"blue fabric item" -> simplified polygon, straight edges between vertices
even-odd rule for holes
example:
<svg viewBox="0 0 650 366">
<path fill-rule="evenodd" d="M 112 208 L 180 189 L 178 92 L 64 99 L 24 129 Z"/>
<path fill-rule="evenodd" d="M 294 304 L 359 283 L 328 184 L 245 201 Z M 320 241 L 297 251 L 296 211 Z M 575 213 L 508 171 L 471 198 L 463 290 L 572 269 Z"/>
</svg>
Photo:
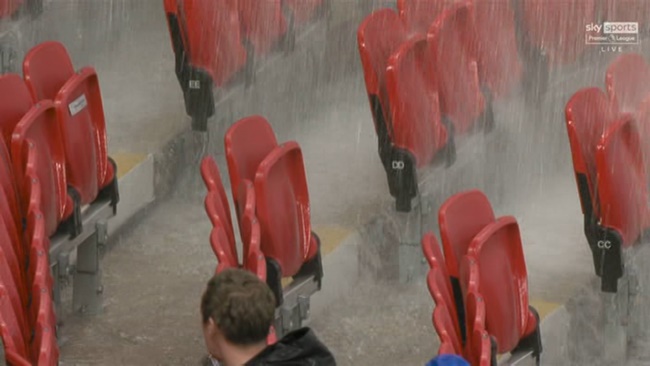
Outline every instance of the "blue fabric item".
<svg viewBox="0 0 650 366">
<path fill-rule="evenodd" d="M 436 357 L 427 363 L 426 366 L 470 366 L 468 362 L 461 357 L 456 355 L 441 355 Z"/>
</svg>

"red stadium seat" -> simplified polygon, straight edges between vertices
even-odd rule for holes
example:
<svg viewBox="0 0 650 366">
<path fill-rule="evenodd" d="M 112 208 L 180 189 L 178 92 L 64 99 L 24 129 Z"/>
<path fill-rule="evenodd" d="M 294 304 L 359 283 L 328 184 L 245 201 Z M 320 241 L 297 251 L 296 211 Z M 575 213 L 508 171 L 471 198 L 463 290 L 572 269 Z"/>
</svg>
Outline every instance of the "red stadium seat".
<svg viewBox="0 0 650 366">
<path fill-rule="evenodd" d="M 9 365 L 14 366 L 32 366 L 33 364 L 25 357 L 19 354 L 14 350 L 9 350 L 5 349 L 5 360 Z"/>
<path fill-rule="evenodd" d="M 607 91 L 610 99 L 619 112 L 630 113 L 636 113 L 643 100 L 650 96 L 650 67 L 641 54 L 625 54 L 620 56 L 613 62 L 609 66 L 606 73 L 606 81 Z"/>
<path fill-rule="evenodd" d="M 650 212 L 648 208 L 648 185 L 642 153 L 641 140 L 632 116 L 628 115 L 621 118 L 607 128 L 596 150 L 597 189 L 601 222 L 602 226 L 616 231 L 621 239 L 620 245 L 624 248 L 628 247 L 637 242 L 643 231 L 650 226 Z M 624 169 L 612 169 L 619 166 Z"/>
<path fill-rule="evenodd" d="M 449 314 L 450 322 L 450 329 L 454 331 L 450 335 L 453 335 L 454 343 L 457 342 L 459 347 L 462 343 L 462 338 L 461 329 L 463 329 L 457 315 L 457 307 L 449 287 L 448 277 L 444 277 L 444 272 L 438 265 L 430 269 L 427 276 L 427 285 L 430 293 L 435 303 L 436 307 L 445 307 L 445 312 Z M 462 351 L 462 348 L 458 347 L 454 344 L 454 347 L 457 351 L 459 355 Z"/>
<path fill-rule="evenodd" d="M 176 74 L 184 94 L 186 110 L 198 127 L 205 129 L 207 119 L 214 114 L 214 105 L 213 86 L 222 87 L 233 81 L 239 72 L 244 70 L 248 57 L 241 39 L 239 14 L 236 0 L 184 0 L 180 6 L 175 0 L 165 0 L 165 9 L 173 47 L 176 58 Z"/>
<path fill-rule="evenodd" d="M 479 79 L 496 98 L 507 95 L 520 80 L 523 73 L 523 68 L 519 58 L 515 25 L 515 15 L 509 0 L 486 1 L 482 0 L 474 0 L 475 23 L 477 42 L 477 55 Z"/>
<path fill-rule="evenodd" d="M 400 18 L 408 27 L 411 32 L 426 34 L 429 28 L 434 21 L 453 0 L 397 0 L 397 6 Z"/>
<path fill-rule="evenodd" d="M 436 79 L 430 83 L 435 83 L 438 87 L 442 115 L 453 122 L 454 133 L 458 135 L 464 134 L 470 130 L 478 120 L 482 118 L 488 131 L 491 127 L 493 116 L 491 110 L 491 102 L 482 93 L 479 76 L 476 51 L 476 41 L 473 21 L 474 17 L 474 9 L 470 1 L 462 1 L 452 5 L 441 14 L 431 26 L 428 32 L 429 58 L 430 56 L 428 77 Z"/>
<path fill-rule="evenodd" d="M 23 334 L 17 319 L 17 315 L 14 310 L 11 302 L 9 294 L 4 283 L 4 279 L 0 279 L 0 337 L 2 340 L 5 350 L 9 350 L 14 352 L 23 357 L 27 357 L 26 340 L 24 339 Z"/>
<path fill-rule="evenodd" d="M 281 0 L 239 0 L 238 4 L 243 36 L 249 41 L 257 55 L 265 55 L 274 49 L 279 43 L 288 31 L 287 23 L 282 11 L 282 7 Z"/>
<path fill-rule="evenodd" d="M 264 117 L 257 115 L 253 115 L 242 119 L 238 121 L 229 128 L 225 135 L 225 149 L 228 167 L 231 188 L 235 206 L 239 210 L 241 203 L 238 202 L 238 190 L 244 179 L 254 183 L 257 168 L 263 160 L 277 145 L 277 140 L 274 132 L 268 121 Z M 243 213 L 237 211 L 238 216 Z"/>
<path fill-rule="evenodd" d="M 69 230 L 72 235 L 80 232 L 79 207 L 78 199 L 73 200 L 70 195 L 66 194 L 66 181 L 65 154 L 61 136 L 56 121 L 56 110 L 51 101 L 42 101 L 29 111 L 16 127 L 12 139 L 11 149 L 14 168 L 14 172 L 18 178 L 25 177 L 30 154 L 36 154 L 35 170 L 41 186 L 42 198 L 42 209 L 46 222 L 46 232 L 49 237 L 55 233 L 59 224 L 70 218 L 72 224 Z M 29 198 L 23 193 L 23 202 L 28 202 Z"/>
<path fill-rule="evenodd" d="M 473 239 L 468 251 L 468 256 L 473 257 L 478 265 L 478 291 L 485 301 L 486 317 L 486 329 L 489 334 L 495 337 L 498 347 L 498 353 L 504 353 L 526 349 L 531 350 L 534 357 L 538 359 L 542 350 L 539 323 L 539 317 L 536 312 L 528 303 L 528 293 L 527 274 L 520 234 L 519 227 L 514 217 L 509 216 L 500 218 L 495 222 L 488 225 Z M 463 261 L 464 266 L 469 261 Z"/>
<path fill-rule="evenodd" d="M 390 128 L 393 132 L 392 144 L 393 154 L 393 162 L 397 160 L 394 156 L 402 154 L 411 161 L 405 162 L 405 166 L 421 168 L 431 163 L 436 155 L 448 144 L 453 145 L 453 137 L 441 120 L 436 87 L 423 77 L 422 67 L 425 67 L 426 39 L 424 35 L 420 35 L 402 43 L 392 55 L 389 60 L 386 72 L 386 85 L 389 103 L 391 107 Z M 447 153 L 448 165 L 452 163 L 453 154 Z"/>
<path fill-rule="evenodd" d="M 525 36 L 527 46 L 542 52 L 550 65 L 566 64 L 576 61 L 585 50 L 587 46 L 585 40 L 585 25 L 596 21 L 595 12 L 595 0 L 583 0 L 575 2 L 537 0 L 525 0 L 512 3 L 520 5 L 522 32 Z"/>
<path fill-rule="evenodd" d="M 316 14 L 320 7 L 324 6 L 324 5 L 327 0 L 283 0 L 284 5 L 291 11 L 295 24 L 299 26 L 303 25 L 309 22 Z"/>
<path fill-rule="evenodd" d="M 68 184 L 73 187 L 79 193 L 82 204 L 90 204 L 97 198 L 99 194 L 104 192 L 110 196 L 114 207 L 119 199 L 116 174 L 116 165 L 108 156 L 106 128 L 102 98 L 97 75 L 94 69 L 88 67 L 83 69 L 72 77 L 63 85 L 55 99 L 55 104 L 57 111 L 57 121 L 62 132 L 64 146 L 66 154 L 66 171 Z"/>
<path fill-rule="evenodd" d="M 242 237 L 244 257 L 243 262 L 244 268 L 256 274 L 261 279 L 266 282 L 266 272 L 267 270 L 265 258 L 261 250 L 261 231 L 259 223 L 255 215 L 254 189 L 253 184 L 245 180 L 247 196 L 246 204 L 242 219 Z"/>
<path fill-rule="evenodd" d="M 214 228 L 215 227 L 220 225 L 226 236 L 230 253 L 234 253 L 235 262 L 237 262 L 237 255 L 236 244 L 233 229 L 230 220 L 230 210 L 227 199 L 224 203 L 222 195 L 215 191 L 209 191 L 204 202 L 206 212 Z"/>
<path fill-rule="evenodd" d="M 22 78 L 15 74 L 5 74 L 0 77 L 0 94 L 3 98 L 0 98 L 0 129 L 7 147 L 11 145 L 11 137 L 15 128 L 18 123 L 30 109 L 35 104 Z"/>
<path fill-rule="evenodd" d="M 408 212 L 411 208 L 411 201 L 417 194 L 416 164 L 423 165 L 428 164 L 439 147 L 437 141 L 447 142 L 446 134 L 440 125 L 437 106 L 428 104 L 435 103 L 435 84 L 426 79 L 411 87 L 408 82 L 401 82 L 399 74 L 405 73 L 411 82 L 417 81 L 417 71 L 401 63 L 415 63 L 412 55 L 399 57 L 393 64 L 400 64 L 398 69 L 391 69 L 391 92 L 388 86 L 388 78 L 389 60 L 393 54 L 408 37 L 408 31 L 396 12 L 391 9 L 380 9 L 369 15 L 359 27 L 357 37 L 368 97 L 378 139 L 378 152 L 387 175 L 390 194 L 396 198 L 397 210 Z M 428 120 L 418 124 L 419 119 L 413 120 L 413 115 L 419 113 L 427 113 L 415 108 L 426 108 L 432 115 Z M 411 102 L 409 92 L 420 92 L 419 97 Z M 408 106 L 401 108 L 393 103 L 400 102 L 410 102 Z M 418 139 L 414 138 L 420 128 L 424 134 Z M 408 148 L 414 148 L 417 157 L 412 155 Z M 427 140 L 435 145 L 431 146 L 426 144 Z M 391 121 L 396 116 L 400 121 Z M 402 54 L 407 54 L 411 51 L 405 50 Z M 428 90 L 425 94 L 423 83 Z M 394 130 L 399 126 L 399 131 Z"/>
<path fill-rule="evenodd" d="M 471 190 L 458 193 L 447 199 L 440 208 L 438 218 L 443 248 L 444 248 L 445 258 L 450 276 L 459 279 L 460 260 L 465 256 L 473 238 L 486 226 L 495 221 L 495 215 L 488 199 L 483 192 L 476 190 Z"/>
<path fill-rule="evenodd" d="M 454 326 L 454 322 L 447 306 L 442 304 L 436 306 L 433 312 L 433 319 L 434 327 L 440 340 L 440 346 L 438 354 L 451 354 L 462 355 L 462 347 Z"/>
<path fill-rule="evenodd" d="M 322 269 L 320 254 L 320 243 L 318 237 L 311 231 L 309 197 L 302 153 L 297 143 L 287 142 L 275 148 L 262 162 L 258 167 L 254 183 L 257 208 L 257 214 L 261 229 L 261 250 L 267 258 L 267 269 L 274 274 L 267 279 L 278 300 L 282 289 L 281 278 L 305 275 L 315 280 L 320 288 Z"/>
<path fill-rule="evenodd" d="M 23 216 L 20 204 L 19 196 L 15 177 L 13 173 L 12 162 L 7 146 L 4 140 L 0 139 L 0 189 L 5 202 L 0 205 L 0 209 L 5 222 L 9 222 L 13 219 L 15 225 L 8 225 L 8 227 L 12 227 L 17 230 L 22 227 L 22 220 Z"/>
<path fill-rule="evenodd" d="M 579 196 L 584 217 L 585 234 L 592 252 L 596 274 L 602 278 L 602 290 L 608 292 L 616 292 L 618 279 L 623 275 L 622 249 L 634 243 L 638 237 L 638 226 L 645 224 L 645 216 L 627 218 L 635 212 L 644 211 L 643 207 L 646 201 L 636 203 L 632 200 L 640 199 L 647 194 L 644 184 L 645 176 L 641 149 L 637 129 L 628 125 L 629 115 L 620 120 L 616 128 L 611 130 L 615 115 L 605 94 L 597 88 L 586 88 L 575 93 L 567 104 L 565 112 L 566 122 Z M 613 166 L 628 168 L 611 171 Z M 615 193 L 623 188 L 626 193 Z"/>
<path fill-rule="evenodd" d="M 38 348 L 35 352 L 34 357 L 36 357 L 38 366 L 55 366 L 59 365 L 59 350 L 56 336 L 52 328 L 46 327 L 42 328 L 37 328 L 36 331 L 35 337 L 41 341 L 38 344 Z"/>
<path fill-rule="evenodd" d="M 75 73 L 75 70 L 70 57 L 64 45 L 59 42 L 53 41 L 48 41 L 31 48 L 25 57 L 23 64 L 23 72 L 26 83 L 35 101 L 44 100 L 54 100 L 62 87 Z"/>
<path fill-rule="evenodd" d="M 213 228 L 210 235 L 210 242 L 214 253 L 217 258 L 218 264 L 216 271 L 218 273 L 229 268 L 238 268 L 239 266 L 236 252 L 232 252 L 232 249 L 223 226 L 218 219 L 213 222 Z"/>
<path fill-rule="evenodd" d="M 485 329 L 486 310 L 483 298 L 476 291 L 470 291 L 465 298 L 468 319 L 467 326 L 469 336 L 465 351 L 465 355 L 472 365 L 485 366 L 497 366 L 496 358 L 497 347 L 496 342 L 489 335 Z"/>
</svg>

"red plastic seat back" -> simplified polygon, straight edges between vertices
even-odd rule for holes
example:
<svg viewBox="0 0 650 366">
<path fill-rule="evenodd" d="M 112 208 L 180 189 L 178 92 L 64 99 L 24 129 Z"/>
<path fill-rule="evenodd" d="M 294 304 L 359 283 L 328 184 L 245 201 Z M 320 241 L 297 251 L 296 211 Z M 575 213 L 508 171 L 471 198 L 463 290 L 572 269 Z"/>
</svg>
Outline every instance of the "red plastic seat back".
<svg viewBox="0 0 650 366">
<path fill-rule="evenodd" d="M 573 95 L 566 106 L 565 113 L 567 129 L 571 149 L 573 164 L 578 184 L 580 184 L 578 175 L 582 174 L 586 177 L 589 190 L 589 195 L 592 201 L 590 206 L 586 201 L 587 197 L 580 196 L 582 209 L 584 214 L 591 212 L 598 213 L 598 204 L 595 196 L 596 170 L 595 155 L 597 146 L 605 130 L 613 119 L 613 114 L 607 97 L 604 92 L 597 88 L 586 88 L 580 90 Z"/>
<path fill-rule="evenodd" d="M 6 293 L 12 306 L 13 310 L 16 315 L 16 321 L 23 334 L 23 337 L 27 337 L 28 333 L 28 325 L 23 309 L 25 303 L 23 299 L 25 299 L 24 294 L 25 285 L 20 272 L 14 274 L 14 265 L 18 264 L 12 261 L 12 254 L 6 252 L 5 246 L 4 242 L 0 248 L 0 279 L 5 287 Z M 4 225 L 4 223 L 0 222 L 0 240 L 4 241 L 8 239 Z M 7 244 L 11 244 L 9 241 Z"/>
<path fill-rule="evenodd" d="M 451 309 L 442 304 L 437 304 L 433 312 L 433 319 L 434 327 L 440 340 L 440 345 L 439 354 L 453 354 L 462 355 L 462 348 L 458 334 L 455 329 L 454 322 L 449 310 Z"/>
<path fill-rule="evenodd" d="M 232 220 L 230 208 L 221 177 L 221 175 L 217 164 L 213 157 L 208 155 L 202 159 L 200 169 L 202 178 L 208 191 L 208 195 L 213 192 L 214 194 L 213 198 L 205 201 L 209 217 L 213 213 L 219 216 L 222 221 L 226 226 L 225 229 L 229 239 L 233 244 L 235 241 L 232 225 Z M 209 207 L 208 208 L 208 203 L 213 206 Z"/>
<path fill-rule="evenodd" d="M 457 134 L 463 134 L 468 131 L 485 109 L 485 101 L 480 89 L 478 67 L 476 56 L 476 39 L 474 25 L 474 9 L 470 1 L 461 1 L 448 7 L 434 22 L 429 29 L 427 39 L 429 50 L 429 71 L 426 77 L 434 77 L 433 83 L 438 87 L 441 110 L 442 114 L 448 116 L 453 123 Z"/>
<path fill-rule="evenodd" d="M 5 74 L 0 77 L 0 129 L 2 133 L 2 137 L 8 147 L 11 143 L 11 136 L 15 128 L 19 122 L 27 113 L 34 104 L 33 98 L 30 94 L 24 81 L 17 74 Z"/>
<path fill-rule="evenodd" d="M 448 277 L 444 277 L 444 272 L 438 265 L 430 269 L 427 276 L 427 285 L 430 293 L 437 307 L 443 305 L 446 307 L 452 320 L 454 335 L 460 338 L 461 333 L 453 293 L 451 292 Z"/>
<path fill-rule="evenodd" d="M 401 20 L 408 26 L 410 31 L 425 34 L 438 15 L 439 16 L 448 4 L 453 1 L 448 0 L 397 0 L 397 6 Z"/>
<path fill-rule="evenodd" d="M 254 184 L 257 204 L 257 213 L 261 228 L 262 236 L 262 251 L 266 257 L 272 258 L 279 263 L 282 273 L 282 277 L 289 277 L 295 275 L 304 263 L 315 257 L 318 251 L 318 247 L 312 239 L 310 220 L 309 197 L 302 153 L 300 148 L 296 142 L 287 142 L 274 149 L 264 160 L 258 168 Z"/>
<path fill-rule="evenodd" d="M 386 86 L 391 107 L 391 122 L 393 134 L 392 142 L 397 147 L 402 148 L 412 153 L 418 167 L 422 167 L 430 163 L 447 141 L 447 129 L 441 124 L 437 90 L 433 83 L 427 83 L 428 80 L 423 77 L 424 55 L 427 51 L 426 44 L 426 38 L 422 35 L 411 39 L 402 43 L 389 59 L 386 74 Z"/>
<path fill-rule="evenodd" d="M 522 77 L 523 68 L 519 58 L 515 25 L 515 15 L 509 0 L 474 0 L 475 16 L 475 25 L 477 41 L 477 54 L 479 75 L 481 82 L 489 88 L 494 96 L 503 96 L 507 94 L 515 87 Z"/>
<path fill-rule="evenodd" d="M 568 1 L 526 0 L 521 2 L 522 10 L 522 20 L 527 38 L 534 47 L 543 48 L 552 64 L 565 64 L 573 62 L 583 53 L 587 46 L 586 39 L 585 26 L 596 21 L 595 14 L 595 0 Z"/>
<path fill-rule="evenodd" d="M 650 96 L 650 67 L 641 54 L 623 54 L 610 64 L 606 73 L 606 79 L 607 91 L 610 99 L 619 112 L 635 113 L 640 106 L 642 101 Z"/>
<path fill-rule="evenodd" d="M 46 232 L 48 236 L 52 235 L 60 223 L 67 215 L 72 204 L 67 195 L 65 156 L 61 135 L 56 122 L 56 111 L 53 104 L 49 101 L 42 101 L 29 111 L 17 126 L 13 135 L 11 148 L 15 174 L 19 178 L 24 177 L 30 154 L 36 154 L 36 171 L 41 188 L 42 196 L 42 211 L 46 221 Z M 23 194 L 23 202 L 28 202 L 28 198 Z"/>
<path fill-rule="evenodd" d="M 52 328 L 37 328 L 36 333 L 36 338 L 39 339 L 38 348 L 33 356 L 37 358 L 37 365 L 50 366 L 55 366 L 59 365 L 59 349 L 55 333 Z"/>
<path fill-rule="evenodd" d="M 58 345 L 56 339 L 56 320 L 54 312 L 52 298 L 49 291 L 44 287 L 39 287 L 40 292 L 38 292 L 39 296 L 33 298 L 38 309 L 37 314 L 38 314 L 36 322 L 34 326 L 34 337 L 31 346 L 32 359 L 37 360 L 38 365 L 54 366 L 58 364 L 59 352 Z"/>
<path fill-rule="evenodd" d="M 232 193 L 235 203 L 235 207 L 240 206 L 237 200 L 238 194 L 237 190 L 244 180 L 248 180 L 254 182 L 257 169 L 260 164 L 264 159 L 277 145 L 277 140 L 274 132 L 268 121 L 264 117 L 257 115 L 253 115 L 242 119 L 238 121 L 229 128 L 225 136 L 225 148 Z M 239 211 L 237 215 L 242 215 Z"/>
<path fill-rule="evenodd" d="M 289 9 L 293 15 L 295 24 L 300 26 L 310 21 L 314 16 L 319 7 L 323 6 L 324 2 L 329 0 L 284 0 L 283 2 Z"/>
<path fill-rule="evenodd" d="M 407 30 L 396 12 L 391 9 L 380 9 L 367 16 L 358 29 L 357 38 L 361 61 L 363 66 L 366 89 L 373 107 L 372 97 L 377 98 L 383 109 L 376 113 L 383 113 L 382 117 L 374 114 L 375 129 L 379 132 L 383 127 L 379 125 L 381 121 L 388 121 L 390 117 L 390 110 L 385 81 L 385 75 L 389 58 L 392 54 L 407 37 Z M 389 128 L 385 126 L 389 136 L 393 135 Z"/>
<path fill-rule="evenodd" d="M 229 268 L 239 268 L 236 252 L 232 252 L 231 247 L 223 226 L 219 220 L 213 222 L 213 228 L 210 235 L 210 241 L 213 252 L 217 258 L 218 264 L 216 271 L 218 273 Z"/>
<path fill-rule="evenodd" d="M 240 225 L 240 232 L 243 243 L 243 257 L 248 258 L 248 247 L 247 243 L 249 243 L 251 239 L 250 237 L 251 233 L 251 219 L 254 218 L 257 222 L 256 213 L 256 204 L 254 186 L 252 182 L 248 180 L 243 180 L 240 186 L 238 197 L 239 206 L 237 210 L 238 210 L 240 217 L 238 218 Z M 243 221 L 248 220 L 246 224 Z"/>
<path fill-rule="evenodd" d="M 648 207 L 648 187 L 646 173 L 642 155 L 641 141 L 635 124 L 631 116 L 627 115 L 610 125 L 604 134 L 596 152 L 597 183 L 600 206 L 600 215 L 603 226 L 617 229 L 622 237 L 624 247 L 630 246 L 635 242 L 650 223 L 650 217 Z"/>
<path fill-rule="evenodd" d="M 74 74 L 74 67 L 70 57 L 64 45 L 59 42 L 53 41 L 46 41 L 32 48 L 25 57 L 23 64 L 23 72 L 26 83 L 35 101 L 36 100 L 54 100 L 59 91 L 63 86 Z"/>
<path fill-rule="evenodd" d="M 519 228 L 514 217 L 509 216 L 500 218 L 482 230 L 474 239 L 469 249 L 468 255 L 477 259 L 479 271 L 479 280 L 478 290 L 485 300 L 486 316 L 486 330 L 497 339 L 499 353 L 504 353 L 512 351 L 526 334 L 529 318 L 527 272 L 523 252 Z"/>
<path fill-rule="evenodd" d="M 4 279 L 0 279 L 0 336 L 2 339 L 4 348 L 15 352 L 19 355 L 26 357 L 27 356 L 26 343 L 23 337 L 21 329 L 17 319 L 17 315 L 14 310 L 8 292 L 4 283 Z"/>
<path fill-rule="evenodd" d="M 236 244 L 232 225 L 228 222 L 230 218 L 229 207 L 227 201 L 222 201 L 221 195 L 217 192 L 213 191 L 209 191 L 204 202 L 206 212 L 213 226 L 222 226 L 226 236 L 230 252 L 234 253 L 234 257 L 237 258 Z"/>
<path fill-rule="evenodd" d="M 446 261 L 450 276 L 455 277 L 459 277 L 460 260 L 466 255 L 472 240 L 485 226 L 495 221 L 495 215 L 488 199 L 483 192 L 476 190 L 471 190 L 456 194 L 445 201 L 439 210 L 439 214 L 438 218 L 442 242 Z"/>
<path fill-rule="evenodd" d="M 6 205 L 2 205 L 3 216 L 8 223 L 10 217 L 13 219 L 15 228 L 21 228 L 23 215 L 20 205 L 19 192 L 16 183 L 16 178 L 13 173 L 12 160 L 7 146 L 4 140 L 0 139 L 0 191 L 5 198 Z"/>
<path fill-rule="evenodd" d="M 273 48 L 287 32 L 287 23 L 282 11 L 282 5 L 281 0 L 239 0 L 238 5 L 243 35 L 252 45 L 257 55 L 264 55 L 270 52 Z"/>
<path fill-rule="evenodd" d="M 60 90 L 54 103 L 57 109 L 57 120 L 62 133 L 66 156 L 66 171 L 69 185 L 73 186 L 80 195 L 82 204 L 88 204 L 94 201 L 99 191 L 105 185 L 109 168 L 105 119 L 101 94 L 97 74 L 93 68 L 84 68 L 68 80 Z"/>
<path fill-rule="evenodd" d="M 244 268 L 254 273 L 262 280 L 266 282 L 266 275 L 267 271 L 265 258 L 261 250 L 261 231 L 259 223 L 253 211 L 248 210 L 244 212 L 242 223 L 242 236 L 245 256 L 243 262 Z"/>
<path fill-rule="evenodd" d="M 240 27 L 236 0 L 183 0 L 182 4 L 185 23 L 186 50 L 191 65 L 205 70 L 211 77 L 216 86 L 222 86 L 231 80 L 235 73 L 242 69 L 246 62 L 246 51 L 241 42 Z"/>
</svg>

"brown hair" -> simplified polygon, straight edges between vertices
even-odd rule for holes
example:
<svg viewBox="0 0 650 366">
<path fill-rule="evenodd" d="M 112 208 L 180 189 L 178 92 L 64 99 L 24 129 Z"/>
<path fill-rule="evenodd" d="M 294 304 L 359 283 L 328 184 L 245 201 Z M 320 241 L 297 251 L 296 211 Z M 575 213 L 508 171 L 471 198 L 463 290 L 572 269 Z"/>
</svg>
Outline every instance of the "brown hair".
<svg viewBox="0 0 650 366">
<path fill-rule="evenodd" d="M 201 310 L 203 322 L 207 323 L 211 317 L 215 323 L 228 341 L 234 344 L 243 346 L 255 344 L 265 340 L 273 323 L 275 311 L 275 298 L 269 287 L 252 273 L 241 269 L 228 269 L 216 275 L 209 281 L 201 302 Z"/>
</svg>

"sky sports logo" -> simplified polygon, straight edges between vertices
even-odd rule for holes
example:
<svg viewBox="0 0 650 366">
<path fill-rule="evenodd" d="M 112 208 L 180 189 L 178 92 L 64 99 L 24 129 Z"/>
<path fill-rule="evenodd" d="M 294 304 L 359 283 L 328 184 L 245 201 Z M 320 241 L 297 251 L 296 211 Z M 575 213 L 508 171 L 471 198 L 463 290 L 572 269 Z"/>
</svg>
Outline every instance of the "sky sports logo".
<svg viewBox="0 0 650 366">
<path fill-rule="evenodd" d="M 637 22 L 605 22 L 601 24 L 597 24 L 593 23 L 586 25 L 586 44 L 597 45 L 630 45 L 639 43 L 639 26 Z"/>
</svg>

